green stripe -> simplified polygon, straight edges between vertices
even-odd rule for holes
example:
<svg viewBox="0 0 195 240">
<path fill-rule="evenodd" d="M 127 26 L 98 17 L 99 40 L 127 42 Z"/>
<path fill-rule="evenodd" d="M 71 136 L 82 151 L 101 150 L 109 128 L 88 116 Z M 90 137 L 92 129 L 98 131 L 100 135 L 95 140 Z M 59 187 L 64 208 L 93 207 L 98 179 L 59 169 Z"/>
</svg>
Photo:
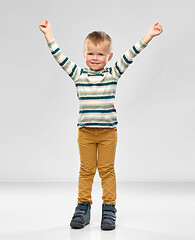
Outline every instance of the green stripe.
<svg viewBox="0 0 195 240">
<path fill-rule="evenodd" d="M 127 70 L 125 69 L 130 65 L 126 63 L 122 57 L 120 63 L 123 67 L 123 71 Z"/>
<path fill-rule="evenodd" d="M 51 52 L 53 55 L 57 53 L 57 52 L 61 50 L 58 48 Z"/>
<path fill-rule="evenodd" d="M 136 54 L 137 54 L 141 53 L 137 50 L 135 46 L 132 47 Z"/>
<path fill-rule="evenodd" d="M 112 76 L 112 67 L 111 68 L 110 66 L 109 71 Z"/>
<path fill-rule="evenodd" d="M 102 96 L 107 95 L 113 95 L 114 91 L 113 93 L 113 90 L 109 91 L 103 91 L 99 92 L 101 91 L 97 92 L 92 92 L 86 93 L 84 90 L 83 94 L 82 92 L 79 92 L 79 96 L 82 97 L 86 96 L 86 94 L 88 95 L 95 96 L 99 96 L 97 95 L 101 96 L 104 95 Z"/>
<path fill-rule="evenodd" d="M 71 73 L 69 75 L 71 78 L 73 76 L 74 72 L 77 67 L 76 63 L 73 68 Z"/>
<path fill-rule="evenodd" d="M 106 123 L 100 123 L 94 122 L 96 123 L 86 123 L 80 124 L 82 123 L 77 124 L 77 126 L 114 126 L 118 124 L 118 122 Z"/>
<path fill-rule="evenodd" d="M 79 97 L 79 100 L 92 100 L 105 99 L 111 99 L 116 97 L 114 96 L 101 96 L 97 97 Z"/>
<path fill-rule="evenodd" d="M 111 85 L 115 85 L 118 83 L 116 82 L 108 82 L 106 83 L 78 83 L 77 82 L 76 87 L 83 86 L 88 86 L 86 87 L 95 86 L 104 86 Z"/>
<path fill-rule="evenodd" d="M 121 76 L 123 73 L 123 71 L 122 73 L 118 65 L 117 66 L 117 61 L 115 64 L 116 68 Z"/>
<path fill-rule="evenodd" d="M 131 48 L 129 51 L 132 57 L 134 57 L 138 54 L 135 54 L 132 50 Z"/>
<path fill-rule="evenodd" d="M 105 76 L 102 74 L 88 74 L 88 76 Z"/>
<path fill-rule="evenodd" d="M 148 45 L 146 44 L 140 39 L 139 41 L 139 45 L 140 44 L 142 49 L 146 47 Z"/>
<path fill-rule="evenodd" d="M 127 64 L 131 64 L 132 62 L 133 61 L 129 61 L 126 57 L 127 56 L 123 55 L 123 58 Z"/>
<path fill-rule="evenodd" d="M 70 64 L 70 60 L 68 61 L 67 61 L 65 65 L 61 67 L 65 70 L 66 71 L 68 67 L 71 63 Z"/>
<path fill-rule="evenodd" d="M 52 46 L 55 42 L 55 40 L 54 40 L 49 43 L 48 44 L 48 45 L 51 49 Z"/>
<path fill-rule="evenodd" d="M 54 56 L 54 57 L 56 60 L 63 54 L 61 52 L 57 52 Z"/>
<path fill-rule="evenodd" d="M 59 66 L 63 66 L 68 60 L 68 57 L 66 57 L 64 61 L 62 63 L 58 63 L 61 65 Z"/>
<path fill-rule="evenodd" d="M 79 111 L 79 114 L 88 113 L 107 113 L 116 112 L 116 110 L 114 109 L 110 109 L 108 110 L 83 110 Z"/>
<path fill-rule="evenodd" d="M 80 105 L 80 110 L 84 110 L 89 109 L 87 110 L 96 109 L 110 109 L 114 108 L 114 104 L 106 104 L 92 105 L 87 104 L 85 105 Z"/>
</svg>

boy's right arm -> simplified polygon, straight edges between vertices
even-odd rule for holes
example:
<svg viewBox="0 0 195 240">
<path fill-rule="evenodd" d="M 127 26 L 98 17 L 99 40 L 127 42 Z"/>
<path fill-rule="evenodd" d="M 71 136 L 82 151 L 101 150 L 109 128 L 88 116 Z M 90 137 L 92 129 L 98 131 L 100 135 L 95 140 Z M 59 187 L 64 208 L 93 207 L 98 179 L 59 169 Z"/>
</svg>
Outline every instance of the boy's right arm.
<svg viewBox="0 0 195 240">
<path fill-rule="evenodd" d="M 72 81 L 76 81 L 76 80 L 80 74 L 81 70 L 81 68 L 79 67 L 74 63 L 67 57 L 62 53 L 56 41 L 55 40 L 53 35 L 51 31 L 51 25 L 49 21 L 50 20 L 43 20 L 39 26 L 40 30 L 43 32 L 49 48 L 51 53 L 55 59 L 66 73 L 74 80 Z"/>
</svg>

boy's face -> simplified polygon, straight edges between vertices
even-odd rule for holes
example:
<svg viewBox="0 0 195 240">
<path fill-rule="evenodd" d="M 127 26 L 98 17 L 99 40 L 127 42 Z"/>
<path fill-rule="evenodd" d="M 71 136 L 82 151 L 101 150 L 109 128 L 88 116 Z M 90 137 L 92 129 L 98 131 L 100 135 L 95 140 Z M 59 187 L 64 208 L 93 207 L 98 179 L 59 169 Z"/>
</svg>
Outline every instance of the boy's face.
<svg viewBox="0 0 195 240">
<path fill-rule="evenodd" d="M 109 60 L 110 61 L 112 59 L 113 53 L 110 53 L 109 50 L 109 42 L 107 41 L 103 41 L 96 45 L 91 41 L 90 40 L 86 40 L 85 46 L 84 55 L 86 61 L 86 65 L 92 70 L 97 71 L 104 69 L 104 68 Z"/>
</svg>

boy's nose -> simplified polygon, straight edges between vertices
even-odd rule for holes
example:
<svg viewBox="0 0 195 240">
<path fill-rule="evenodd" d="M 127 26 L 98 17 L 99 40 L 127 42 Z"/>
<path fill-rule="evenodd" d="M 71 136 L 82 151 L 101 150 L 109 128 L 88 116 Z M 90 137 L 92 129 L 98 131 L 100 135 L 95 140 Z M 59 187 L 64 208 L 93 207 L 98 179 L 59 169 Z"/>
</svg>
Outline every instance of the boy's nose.
<svg viewBox="0 0 195 240">
<path fill-rule="evenodd" d="M 94 61 L 95 60 L 97 59 L 97 55 L 94 54 L 93 57 Z"/>
</svg>

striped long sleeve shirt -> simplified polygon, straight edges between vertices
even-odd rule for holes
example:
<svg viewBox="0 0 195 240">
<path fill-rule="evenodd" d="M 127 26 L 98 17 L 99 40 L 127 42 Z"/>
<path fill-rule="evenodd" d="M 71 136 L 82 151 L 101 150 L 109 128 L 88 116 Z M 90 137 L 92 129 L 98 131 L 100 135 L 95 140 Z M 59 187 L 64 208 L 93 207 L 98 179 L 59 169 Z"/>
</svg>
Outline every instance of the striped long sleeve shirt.
<svg viewBox="0 0 195 240">
<path fill-rule="evenodd" d="M 133 58 L 143 50 L 147 45 L 141 39 L 134 45 L 128 50 L 125 53 L 112 67 L 106 67 L 102 70 L 98 71 L 94 71 L 88 68 L 82 68 L 78 66 L 66 56 L 62 53 L 55 39 L 53 39 L 47 43 L 47 44 L 53 56 L 57 62 L 61 67 L 69 76 L 74 82 L 77 90 L 77 94 L 79 101 L 79 110 L 78 127 L 99 127 L 110 128 L 115 127 L 118 123 L 116 110 L 114 104 L 116 89 L 117 84 L 118 80 L 127 68 L 133 61 Z"/>
</svg>

